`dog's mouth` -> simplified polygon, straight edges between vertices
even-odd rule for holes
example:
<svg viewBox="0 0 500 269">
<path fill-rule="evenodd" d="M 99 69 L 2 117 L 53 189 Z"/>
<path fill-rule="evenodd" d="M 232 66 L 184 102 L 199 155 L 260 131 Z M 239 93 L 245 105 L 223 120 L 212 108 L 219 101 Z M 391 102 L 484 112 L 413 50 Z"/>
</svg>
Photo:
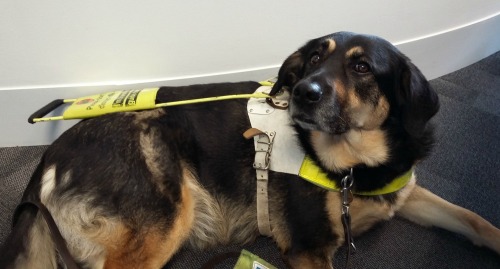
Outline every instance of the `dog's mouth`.
<svg viewBox="0 0 500 269">
<path fill-rule="evenodd" d="M 293 115 L 292 118 L 293 122 L 301 128 L 305 130 L 312 131 L 319 131 L 327 133 L 334 135 L 340 135 L 346 132 L 351 128 L 341 120 L 337 120 L 333 122 L 319 122 L 308 116 L 303 114 Z"/>
<path fill-rule="evenodd" d="M 293 121 L 303 129 L 308 130 L 318 130 L 319 128 L 319 127 L 316 122 L 312 119 L 303 115 L 297 115 L 299 116 L 294 116 L 292 117 Z"/>
</svg>

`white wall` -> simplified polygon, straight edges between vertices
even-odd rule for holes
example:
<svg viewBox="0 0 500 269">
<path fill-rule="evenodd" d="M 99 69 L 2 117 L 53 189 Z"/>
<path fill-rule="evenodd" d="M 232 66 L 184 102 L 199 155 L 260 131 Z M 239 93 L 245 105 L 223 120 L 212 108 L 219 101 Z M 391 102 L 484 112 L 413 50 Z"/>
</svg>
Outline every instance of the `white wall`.
<svg viewBox="0 0 500 269">
<path fill-rule="evenodd" d="M 193 0 L 177 1 L 154 0 L 148 1 L 106 0 L 67 1 L 63 0 L 20 0 L 0 2 L 0 136 L 0 146 L 48 144 L 62 131 L 75 122 L 27 124 L 26 119 L 34 111 L 55 98 L 69 98 L 119 88 L 134 88 L 155 85 L 174 85 L 207 82 L 247 80 L 258 80 L 273 76 L 284 58 L 309 39 L 342 30 L 380 35 L 394 43 L 417 63 L 430 79 L 458 69 L 500 50 L 500 0 L 447 0 L 393 1 L 389 0 L 367 1 L 305 1 L 285 0 L 269 1 L 261 0 L 245 1 L 227 0 L 197 1 Z"/>
</svg>

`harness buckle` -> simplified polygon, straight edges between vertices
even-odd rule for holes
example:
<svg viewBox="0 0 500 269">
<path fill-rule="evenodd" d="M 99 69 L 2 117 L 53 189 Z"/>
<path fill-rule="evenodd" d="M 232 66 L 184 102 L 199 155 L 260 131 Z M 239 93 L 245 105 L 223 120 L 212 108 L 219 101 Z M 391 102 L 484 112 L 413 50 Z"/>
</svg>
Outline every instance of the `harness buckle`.
<svg viewBox="0 0 500 269">
<path fill-rule="evenodd" d="M 274 138 L 276 133 L 274 131 L 272 132 L 264 132 L 260 134 L 258 140 L 256 141 L 259 146 L 255 149 L 256 153 L 255 162 L 253 163 L 253 167 L 254 169 L 265 170 L 269 170 L 270 164 L 270 160 Z M 262 157 L 258 158 L 259 153 L 264 153 L 265 155 L 262 159 Z M 260 145 L 264 145 L 261 148 Z"/>
<path fill-rule="evenodd" d="M 248 139 L 256 137 L 255 157 L 253 167 L 256 171 L 257 187 L 256 203 L 257 211 L 257 221 L 259 232 L 263 235 L 272 236 L 272 229 L 270 221 L 268 194 L 268 173 L 270 166 L 270 160 L 274 139 L 276 135 L 276 132 L 264 132 L 255 128 L 251 128 L 244 133 L 244 137 Z"/>
</svg>

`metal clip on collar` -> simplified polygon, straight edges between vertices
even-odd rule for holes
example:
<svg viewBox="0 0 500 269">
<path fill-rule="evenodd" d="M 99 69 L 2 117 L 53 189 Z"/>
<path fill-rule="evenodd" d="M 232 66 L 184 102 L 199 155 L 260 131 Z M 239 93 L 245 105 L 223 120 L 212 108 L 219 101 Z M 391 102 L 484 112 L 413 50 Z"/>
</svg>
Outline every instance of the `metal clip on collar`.
<svg viewBox="0 0 500 269">
<path fill-rule="evenodd" d="M 353 169 L 351 167 L 350 174 L 344 177 L 341 181 L 341 191 L 340 191 L 342 199 L 342 214 L 341 218 L 344 230 L 345 242 L 347 246 L 346 268 L 349 268 L 350 262 L 350 255 L 355 253 L 356 249 L 352 235 L 351 228 L 351 219 L 349 209 L 350 204 L 353 200 L 353 196 L 351 191 L 354 181 L 353 173 Z"/>
</svg>

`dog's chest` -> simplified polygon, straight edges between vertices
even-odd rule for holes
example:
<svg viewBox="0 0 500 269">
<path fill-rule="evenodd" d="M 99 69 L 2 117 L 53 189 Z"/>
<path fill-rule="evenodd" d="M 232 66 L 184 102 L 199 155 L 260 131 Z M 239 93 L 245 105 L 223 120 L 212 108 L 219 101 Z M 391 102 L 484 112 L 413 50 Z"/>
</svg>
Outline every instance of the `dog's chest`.
<svg viewBox="0 0 500 269">
<path fill-rule="evenodd" d="M 351 222 L 351 227 L 353 235 L 357 236 L 364 232 L 380 221 L 391 219 L 399 209 L 403 206 L 411 192 L 414 188 L 416 184 L 416 180 L 413 174 L 411 179 L 405 187 L 399 191 L 395 201 L 392 202 L 386 201 L 380 196 L 370 199 L 355 197 L 350 204 Z M 342 237 L 344 232 L 341 220 L 341 213 L 342 203 L 340 194 L 337 192 L 328 192 L 326 199 L 326 206 L 334 232 Z"/>
</svg>

